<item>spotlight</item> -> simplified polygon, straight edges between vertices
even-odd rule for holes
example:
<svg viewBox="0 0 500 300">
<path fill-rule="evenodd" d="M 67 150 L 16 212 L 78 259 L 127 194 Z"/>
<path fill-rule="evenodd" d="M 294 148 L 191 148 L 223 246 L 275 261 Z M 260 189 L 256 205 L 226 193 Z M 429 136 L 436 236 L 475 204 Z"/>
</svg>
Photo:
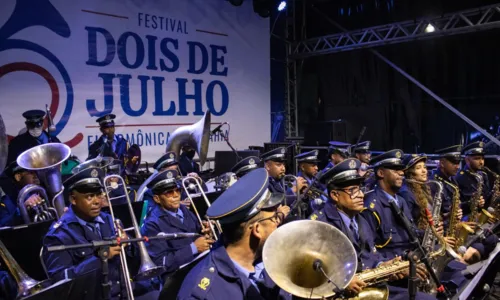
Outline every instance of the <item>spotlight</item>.
<svg viewBox="0 0 500 300">
<path fill-rule="evenodd" d="M 285 1 L 281 1 L 278 6 L 278 11 L 282 11 L 286 8 L 287 4 L 287 2 Z"/>
<path fill-rule="evenodd" d="M 241 6 L 244 0 L 228 0 L 232 5 L 237 6 Z"/>
<path fill-rule="evenodd" d="M 435 31 L 435 27 L 431 24 L 429 23 L 425 29 L 425 32 L 430 33 Z"/>
</svg>

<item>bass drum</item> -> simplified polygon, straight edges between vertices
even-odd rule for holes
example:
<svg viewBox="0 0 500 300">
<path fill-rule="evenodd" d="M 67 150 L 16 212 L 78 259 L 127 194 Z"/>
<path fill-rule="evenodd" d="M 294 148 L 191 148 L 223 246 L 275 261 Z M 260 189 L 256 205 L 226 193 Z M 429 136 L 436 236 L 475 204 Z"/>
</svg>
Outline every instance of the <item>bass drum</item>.
<svg viewBox="0 0 500 300">
<path fill-rule="evenodd" d="M 70 175 L 74 174 L 72 172 L 72 171 L 75 167 L 81 164 L 81 161 L 75 156 L 70 156 L 68 159 L 61 164 L 61 175 L 62 177 Z"/>
</svg>

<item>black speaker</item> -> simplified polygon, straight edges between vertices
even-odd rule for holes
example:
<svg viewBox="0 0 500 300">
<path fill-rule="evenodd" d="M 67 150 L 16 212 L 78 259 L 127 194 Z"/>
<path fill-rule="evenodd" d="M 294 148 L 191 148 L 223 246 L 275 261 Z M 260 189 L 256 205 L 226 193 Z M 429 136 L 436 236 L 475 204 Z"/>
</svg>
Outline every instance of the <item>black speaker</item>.
<svg viewBox="0 0 500 300">
<path fill-rule="evenodd" d="M 305 137 L 305 145 L 328 145 L 329 141 L 335 141 L 348 142 L 347 129 L 347 125 L 345 121 L 341 120 L 337 120 L 333 121 L 329 121 L 317 122 L 309 123 L 306 128 Z"/>
</svg>

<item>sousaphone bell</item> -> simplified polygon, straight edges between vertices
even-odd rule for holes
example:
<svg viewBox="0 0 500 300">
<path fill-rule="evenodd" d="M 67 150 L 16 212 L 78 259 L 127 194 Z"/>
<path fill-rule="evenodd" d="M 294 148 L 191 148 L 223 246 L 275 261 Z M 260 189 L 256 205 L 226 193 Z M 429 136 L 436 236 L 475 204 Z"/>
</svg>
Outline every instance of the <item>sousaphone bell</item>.
<svg viewBox="0 0 500 300">
<path fill-rule="evenodd" d="M 285 291 L 299 297 L 309 299 L 320 299 L 333 296 L 336 291 L 345 289 L 355 275 L 357 268 L 357 258 L 355 249 L 347 237 L 339 230 L 330 224 L 318 221 L 308 220 L 300 220 L 285 224 L 273 232 L 265 242 L 263 250 L 263 260 L 266 271 L 274 282 Z"/>
</svg>

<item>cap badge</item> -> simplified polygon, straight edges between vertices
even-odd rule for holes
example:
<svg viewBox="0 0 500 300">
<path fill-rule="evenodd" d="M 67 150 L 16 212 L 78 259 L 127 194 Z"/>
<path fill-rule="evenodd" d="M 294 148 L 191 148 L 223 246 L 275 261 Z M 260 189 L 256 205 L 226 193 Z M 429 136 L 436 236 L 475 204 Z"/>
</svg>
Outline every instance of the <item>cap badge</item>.
<svg viewBox="0 0 500 300">
<path fill-rule="evenodd" d="M 356 168 L 356 162 L 353 160 L 352 159 L 349 163 L 349 167 L 352 169 Z"/>
<path fill-rule="evenodd" d="M 169 158 L 173 159 L 174 158 L 174 154 L 172 153 L 170 153 Z"/>
<path fill-rule="evenodd" d="M 167 174 L 167 178 L 169 179 L 173 178 L 173 176 L 172 172 L 168 172 Z"/>
<path fill-rule="evenodd" d="M 95 177 L 99 177 L 97 176 L 99 175 L 97 170 L 95 169 L 93 169 L 90 174 L 91 176 L 95 178 Z"/>
<path fill-rule="evenodd" d="M 401 152 L 397 151 L 399 152 L 396 152 L 395 157 L 397 158 L 401 158 Z"/>
<path fill-rule="evenodd" d="M 282 154 L 285 154 L 285 150 L 286 152 L 285 148 L 282 148 L 281 151 Z"/>
<path fill-rule="evenodd" d="M 252 158 L 250 159 L 249 159 L 248 163 L 252 165 L 255 164 L 255 160 Z"/>
<path fill-rule="evenodd" d="M 479 147 L 484 147 L 484 142 L 479 142 Z"/>
</svg>

